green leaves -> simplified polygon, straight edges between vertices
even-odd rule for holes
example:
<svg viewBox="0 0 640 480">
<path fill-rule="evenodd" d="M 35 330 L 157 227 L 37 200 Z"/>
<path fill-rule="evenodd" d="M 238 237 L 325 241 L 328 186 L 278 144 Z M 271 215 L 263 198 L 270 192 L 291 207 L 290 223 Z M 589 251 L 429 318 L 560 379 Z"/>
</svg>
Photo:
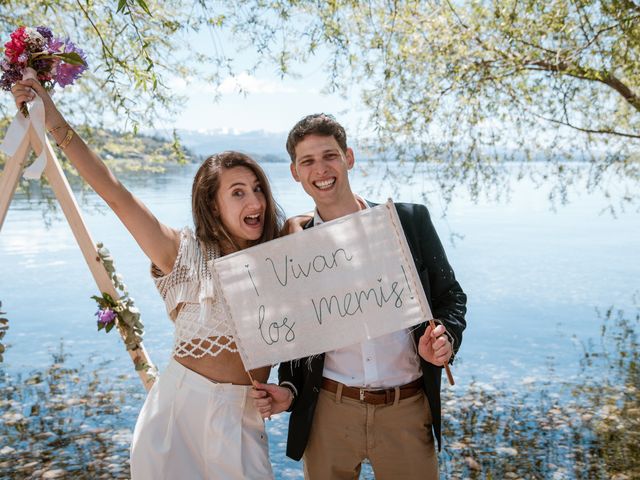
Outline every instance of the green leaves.
<svg viewBox="0 0 640 480">
<path fill-rule="evenodd" d="M 74 52 L 67 53 L 58 53 L 51 55 L 58 58 L 69 64 L 76 65 L 86 65 L 86 63 L 78 53 Z"/>
<path fill-rule="evenodd" d="M 97 302 L 99 308 L 97 326 L 97 331 L 104 330 L 107 334 L 116 326 L 123 337 L 127 350 L 136 350 L 142 342 L 142 338 L 144 331 L 144 327 L 140 319 L 140 312 L 135 305 L 134 299 L 130 297 L 126 286 L 124 283 L 122 275 L 116 273 L 112 257 L 108 249 L 100 242 L 96 244 L 97 252 L 115 288 L 121 293 L 120 298 L 116 300 L 106 292 L 102 292 L 101 295 L 95 295 L 90 297 Z M 115 317 L 112 321 L 101 321 L 105 318 L 110 320 L 111 315 L 106 311 L 110 311 L 115 313 Z"/>
<path fill-rule="evenodd" d="M 149 8 L 144 0 L 137 0 L 138 5 L 150 16 L 152 15 L 150 10 L 149 9 Z"/>
<path fill-rule="evenodd" d="M 588 157 L 597 170 L 622 167 L 633 174 L 633 157 L 640 145 L 640 11 L 629 2 L 591 2 L 491 0 L 487 2 L 357 2 L 350 0 L 315 2 L 268 0 L 237 0 L 212 4 L 203 0 L 173 0 L 159 3 L 137 0 L 70 2 L 53 0 L 44 14 L 37 2 L 20 2 L 22 24 L 49 24 L 57 31 L 71 31 L 96 69 L 80 83 L 81 95 L 68 94 L 69 107 L 88 118 L 100 119 L 107 110 L 135 132 L 140 125 L 151 126 L 159 119 L 171 119 L 184 100 L 169 88 L 173 80 L 191 78 L 219 82 L 238 68 L 234 50 L 249 49 L 258 55 L 248 70 L 271 65 L 282 75 L 294 75 L 298 64 L 322 57 L 328 91 L 360 97 L 360 107 L 368 112 L 373 136 L 368 146 L 381 155 L 452 165 L 441 179 L 445 191 L 460 185 L 492 187 L 495 183 L 488 174 L 499 160 L 531 158 L 544 152 L 548 159 Z M 0 18 L 0 30 L 11 32 L 15 18 Z M 231 36 L 234 48 L 227 49 L 217 40 Z M 190 43 L 195 31 L 203 43 Z"/>
<path fill-rule="evenodd" d="M 131 3 L 137 4 L 141 8 L 150 16 L 152 15 L 150 10 L 148 6 L 144 0 L 135 0 L 133 3 L 128 0 L 119 0 L 117 9 L 115 13 L 121 13 L 125 12 L 125 9 L 129 9 Z M 131 12 L 126 12 L 129 13 Z"/>
<path fill-rule="evenodd" d="M 515 0 L 480 2 L 358 2 L 339 0 L 282 4 L 278 1 L 247 0 L 236 2 L 252 14 L 249 21 L 229 10 L 221 13 L 236 35 L 255 45 L 283 75 L 293 71 L 296 63 L 308 60 L 309 52 L 322 51 L 329 57 L 325 63 L 328 89 L 349 95 L 360 94 L 374 134 L 366 146 L 381 156 L 442 164 L 437 182 L 447 199 L 458 186 L 467 186 L 474 198 L 499 184 L 497 165 L 507 160 L 524 162 L 535 157 L 555 166 L 562 159 L 588 159 L 600 172 L 623 164 L 623 172 L 639 187 L 635 156 L 640 148 L 640 10 L 625 9 L 605 1 L 569 2 L 562 0 L 519 2 Z M 550 181 L 566 182 L 569 169 L 550 177 Z M 640 188 L 635 187 L 635 198 L 640 200 Z M 588 188 L 608 186 L 596 182 Z M 288 9 L 287 15 L 280 15 L 281 8 Z"/>
<path fill-rule="evenodd" d="M 0 15 L 0 31 L 12 32 L 18 24 L 35 26 L 48 25 L 56 35 L 72 37 L 76 45 L 85 51 L 87 62 L 92 66 L 90 74 L 84 76 L 77 87 L 55 100 L 71 116 L 94 122 L 92 126 L 99 125 L 107 112 L 117 121 L 116 129 L 131 131 L 138 125 L 153 127 L 154 122 L 170 119 L 178 108 L 183 105 L 183 97 L 169 88 L 170 80 L 191 75 L 197 78 L 205 78 L 210 67 L 216 65 L 216 59 L 223 54 L 213 49 L 181 49 L 184 37 L 200 26 L 206 26 L 205 15 L 201 8 L 194 11 L 192 0 L 176 0 L 157 2 L 146 0 L 106 0 L 74 2 L 54 0 L 46 2 L 46 8 L 42 9 L 42 2 L 13 1 L 12 15 Z M 0 116 L 9 115 L 11 108 L 7 100 L 0 103 Z M 196 63 L 195 56 L 204 50 L 208 61 Z M 79 62 L 79 58 L 69 56 L 70 63 Z"/>
</svg>

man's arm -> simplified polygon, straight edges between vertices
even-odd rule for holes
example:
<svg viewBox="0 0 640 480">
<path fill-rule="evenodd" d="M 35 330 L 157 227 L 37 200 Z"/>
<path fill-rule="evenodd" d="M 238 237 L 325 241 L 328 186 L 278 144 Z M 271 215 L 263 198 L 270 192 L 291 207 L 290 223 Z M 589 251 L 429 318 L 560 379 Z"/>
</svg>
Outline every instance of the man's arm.
<svg viewBox="0 0 640 480">
<path fill-rule="evenodd" d="M 429 281 L 432 313 L 435 319 L 445 327 L 451 341 L 454 354 L 449 362 L 452 361 L 461 344 L 463 332 L 466 326 L 465 314 L 467 298 L 455 277 L 454 272 L 449 263 L 443 247 L 431 220 L 429 213 L 426 207 L 419 205 L 417 211 L 421 255 L 423 263 Z"/>
<path fill-rule="evenodd" d="M 302 231 L 304 228 L 313 218 L 314 212 L 307 212 L 307 213 L 296 215 L 287 219 L 280 232 L 280 236 L 284 236 Z"/>
<path fill-rule="evenodd" d="M 279 385 L 289 389 L 293 395 L 293 400 L 287 411 L 291 411 L 293 409 L 303 387 L 304 380 L 303 375 L 303 369 L 306 366 L 299 364 L 305 360 L 293 360 L 291 361 L 280 363 L 278 371 Z"/>
</svg>

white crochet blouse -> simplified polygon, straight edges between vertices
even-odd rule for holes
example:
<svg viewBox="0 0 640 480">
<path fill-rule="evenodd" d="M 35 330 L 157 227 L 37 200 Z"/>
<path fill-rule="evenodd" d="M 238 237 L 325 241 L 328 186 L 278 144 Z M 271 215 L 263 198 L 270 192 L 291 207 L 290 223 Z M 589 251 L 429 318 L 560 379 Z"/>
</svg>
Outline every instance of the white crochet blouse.
<svg viewBox="0 0 640 480">
<path fill-rule="evenodd" d="M 152 263 L 151 272 L 157 288 L 165 303 L 169 317 L 175 322 L 174 345 L 173 354 L 178 357 L 191 357 L 200 358 L 206 355 L 214 356 L 224 350 L 238 352 L 233 336 L 233 331 L 227 320 L 220 300 L 220 296 L 216 290 L 208 262 L 221 256 L 218 246 L 204 245 L 199 242 L 192 230 L 185 227 L 181 232 L 179 251 L 174 265 L 170 273 L 163 275 L 160 269 Z"/>
</svg>

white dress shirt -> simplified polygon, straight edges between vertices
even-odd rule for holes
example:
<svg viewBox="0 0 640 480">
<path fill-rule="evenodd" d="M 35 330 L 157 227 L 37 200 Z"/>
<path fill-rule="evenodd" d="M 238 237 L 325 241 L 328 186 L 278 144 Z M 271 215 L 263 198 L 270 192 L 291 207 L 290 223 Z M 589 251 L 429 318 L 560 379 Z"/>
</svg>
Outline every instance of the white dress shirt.
<svg viewBox="0 0 640 480">
<path fill-rule="evenodd" d="M 403 385 L 421 377 L 421 368 L 414 339 L 410 330 L 405 328 L 401 330 L 343 348 L 325 353 L 323 376 L 350 386 L 373 388 L 390 388 Z M 314 216 L 314 226 L 324 223 L 316 208 Z M 369 208 L 368 204 L 360 197 L 355 195 L 362 208 Z"/>
</svg>

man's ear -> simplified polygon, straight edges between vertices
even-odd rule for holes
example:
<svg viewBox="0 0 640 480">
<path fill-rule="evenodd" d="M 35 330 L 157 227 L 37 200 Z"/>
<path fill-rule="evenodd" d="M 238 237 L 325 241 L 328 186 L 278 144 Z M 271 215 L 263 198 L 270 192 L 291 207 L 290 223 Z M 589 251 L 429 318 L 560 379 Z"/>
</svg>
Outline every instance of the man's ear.
<svg viewBox="0 0 640 480">
<path fill-rule="evenodd" d="M 345 153 L 345 156 L 348 170 L 352 169 L 354 165 L 355 161 L 354 153 L 352 149 L 353 148 L 348 147 Z"/>
<path fill-rule="evenodd" d="M 295 162 L 291 162 L 290 165 L 290 170 L 293 177 L 296 182 L 300 182 L 300 181 L 295 164 Z"/>
</svg>

